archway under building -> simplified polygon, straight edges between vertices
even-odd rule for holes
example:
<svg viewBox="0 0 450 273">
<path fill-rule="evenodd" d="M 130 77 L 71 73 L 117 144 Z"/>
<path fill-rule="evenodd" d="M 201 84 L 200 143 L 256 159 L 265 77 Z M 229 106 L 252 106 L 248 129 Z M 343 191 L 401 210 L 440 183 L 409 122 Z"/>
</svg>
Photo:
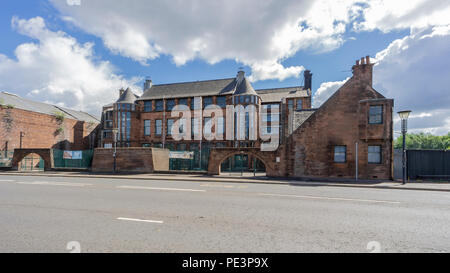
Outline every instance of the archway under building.
<svg viewBox="0 0 450 273">
<path fill-rule="evenodd" d="M 258 148 L 233 148 L 227 147 L 225 148 L 212 148 L 209 155 L 208 174 L 211 175 L 219 175 L 229 173 L 238 173 L 254 174 L 255 169 L 259 175 L 268 176 L 273 176 L 276 172 L 275 168 L 276 162 L 276 152 L 263 152 Z"/>
<path fill-rule="evenodd" d="M 12 169 L 20 171 L 22 168 L 26 169 L 32 169 L 33 164 L 35 170 L 51 170 L 53 167 L 53 154 L 51 149 L 14 149 L 14 155 L 12 161 Z"/>
</svg>

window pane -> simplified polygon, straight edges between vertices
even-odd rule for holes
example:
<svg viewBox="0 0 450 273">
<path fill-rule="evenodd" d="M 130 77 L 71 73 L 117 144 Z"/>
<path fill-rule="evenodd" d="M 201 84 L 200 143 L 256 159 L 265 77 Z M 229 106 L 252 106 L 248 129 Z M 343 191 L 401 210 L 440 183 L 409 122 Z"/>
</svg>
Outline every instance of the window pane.
<svg viewBox="0 0 450 273">
<path fill-rule="evenodd" d="M 163 100 L 157 100 L 156 102 L 156 106 L 155 108 L 157 108 L 154 110 L 159 111 L 163 111 L 164 109 L 164 104 Z"/>
<path fill-rule="evenodd" d="M 144 132 L 145 136 L 150 136 L 151 132 L 151 121 L 149 120 L 145 120 L 144 123 Z"/>
<path fill-rule="evenodd" d="M 382 124 L 383 122 L 383 106 L 370 106 L 369 115 L 369 124 Z"/>
<path fill-rule="evenodd" d="M 174 121 L 173 119 L 168 119 L 167 126 L 168 124 L 167 129 L 167 135 L 170 135 L 168 136 L 172 135 L 172 129 Z"/>
<path fill-rule="evenodd" d="M 145 101 L 144 104 L 144 112 L 151 112 L 152 110 L 152 101 Z"/>
<path fill-rule="evenodd" d="M 179 99 L 178 102 L 179 105 L 186 105 L 187 107 L 188 103 L 188 99 L 184 98 L 186 99 Z"/>
<path fill-rule="evenodd" d="M 156 120 L 156 135 L 162 135 L 162 120 Z"/>
<path fill-rule="evenodd" d="M 371 163 L 380 164 L 381 162 L 381 146 L 369 146 L 368 149 L 368 162 Z"/>
<path fill-rule="evenodd" d="M 217 105 L 222 108 L 225 108 L 226 106 L 226 97 L 222 97 L 224 96 L 220 97 L 217 97 Z"/>
<path fill-rule="evenodd" d="M 334 151 L 334 162 L 339 163 L 345 163 L 346 161 L 346 146 L 335 146 Z"/>
<path fill-rule="evenodd" d="M 206 108 L 208 106 L 213 104 L 213 98 L 211 97 L 207 97 L 203 98 L 203 107 Z"/>
<path fill-rule="evenodd" d="M 166 105 L 166 111 L 172 111 L 175 105 L 175 100 L 173 99 L 169 100 L 167 100 Z"/>
<path fill-rule="evenodd" d="M 301 100 L 297 100 L 297 110 L 302 110 L 303 108 L 303 101 Z"/>
</svg>

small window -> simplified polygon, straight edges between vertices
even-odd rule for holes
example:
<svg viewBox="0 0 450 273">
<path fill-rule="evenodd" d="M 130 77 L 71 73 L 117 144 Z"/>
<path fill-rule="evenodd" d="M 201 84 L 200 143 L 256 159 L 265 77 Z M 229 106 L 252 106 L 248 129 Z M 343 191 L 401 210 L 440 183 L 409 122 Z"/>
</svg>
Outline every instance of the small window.
<svg viewBox="0 0 450 273">
<path fill-rule="evenodd" d="M 382 124 L 383 122 L 383 106 L 370 106 L 369 115 L 369 124 Z"/>
<path fill-rule="evenodd" d="M 152 110 L 152 101 L 145 101 L 144 104 L 144 112 L 151 112 Z"/>
<path fill-rule="evenodd" d="M 303 108 L 303 102 L 300 98 L 298 101 L 297 99 L 297 110 L 302 110 Z"/>
<path fill-rule="evenodd" d="M 226 108 L 226 97 L 222 96 L 221 97 L 217 97 L 216 102 L 217 100 L 217 105 L 222 108 Z"/>
<path fill-rule="evenodd" d="M 171 136 L 172 134 L 172 128 L 174 123 L 174 119 L 168 119 L 167 124 L 167 135 Z"/>
<path fill-rule="evenodd" d="M 150 144 L 146 143 L 148 144 L 143 144 L 142 147 L 145 148 L 150 148 L 151 146 L 151 144 Z"/>
<path fill-rule="evenodd" d="M 345 163 L 346 161 L 346 146 L 335 146 L 334 149 L 334 162 L 337 163 Z"/>
<path fill-rule="evenodd" d="M 151 134 L 151 120 L 144 120 L 144 135 L 146 136 L 150 136 Z"/>
<path fill-rule="evenodd" d="M 174 99 L 169 99 L 171 100 L 167 100 L 166 105 L 166 111 L 172 111 L 175 106 L 175 104 L 176 104 Z"/>
<path fill-rule="evenodd" d="M 368 163 L 373 164 L 381 164 L 381 158 L 382 160 L 381 153 L 381 146 L 368 146 Z"/>
<path fill-rule="evenodd" d="M 155 132 L 156 130 L 156 135 L 161 136 L 162 134 L 162 120 L 156 120 L 156 127 Z"/>
<path fill-rule="evenodd" d="M 211 97 L 206 97 L 204 98 L 203 99 L 203 108 L 209 107 L 208 106 L 213 104 L 213 98 Z"/>
<path fill-rule="evenodd" d="M 164 111 L 164 104 L 163 100 L 157 100 L 156 102 L 155 111 Z"/>
</svg>

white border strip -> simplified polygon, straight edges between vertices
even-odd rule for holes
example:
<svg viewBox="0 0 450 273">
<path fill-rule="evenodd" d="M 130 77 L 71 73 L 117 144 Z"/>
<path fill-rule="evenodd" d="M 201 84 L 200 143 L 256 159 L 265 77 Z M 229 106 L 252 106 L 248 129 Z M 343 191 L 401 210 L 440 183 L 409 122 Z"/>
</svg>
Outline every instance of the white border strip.
<svg viewBox="0 0 450 273">
<path fill-rule="evenodd" d="M 358 202 L 375 203 L 382 203 L 395 204 L 399 204 L 402 202 L 394 201 L 375 200 L 359 199 L 342 198 L 330 197 L 309 196 L 288 195 L 274 194 L 269 194 L 261 193 L 257 195 L 263 196 L 274 197 L 289 197 L 294 198 L 315 199 L 325 200 L 346 201 L 354 201 Z"/>
<path fill-rule="evenodd" d="M 118 186 L 115 188 L 124 189 L 149 190 L 168 191 L 174 191 L 191 192 L 206 192 L 206 190 L 185 189 L 173 188 L 161 188 L 153 187 L 135 186 Z"/>
</svg>

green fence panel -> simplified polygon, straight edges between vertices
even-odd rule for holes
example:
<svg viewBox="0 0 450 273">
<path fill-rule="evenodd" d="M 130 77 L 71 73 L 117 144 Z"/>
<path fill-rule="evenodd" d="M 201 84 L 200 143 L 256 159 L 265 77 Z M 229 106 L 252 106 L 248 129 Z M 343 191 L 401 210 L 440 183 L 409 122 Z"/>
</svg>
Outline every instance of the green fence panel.
<svg viewBox="0 0 450 273">
<path fill-rule="evenodd" d="M 14 152 L 4 151 L 0 151 L 0 167 L 11 167 L 12 163 L 12 159 L 13 159 Z"/>
<path fill-rule="evenodd" d="M 82 159 L 64 159 L 64 151 L 62 150 L 55 149 L 54 151 L 53 149 L 54 163 L 54 167 L 57 168 L 72 168 L 87 169 L 91 167 L 94 153 L 94 150 L 86 150 L 82 151 Z"/>
</svg>

